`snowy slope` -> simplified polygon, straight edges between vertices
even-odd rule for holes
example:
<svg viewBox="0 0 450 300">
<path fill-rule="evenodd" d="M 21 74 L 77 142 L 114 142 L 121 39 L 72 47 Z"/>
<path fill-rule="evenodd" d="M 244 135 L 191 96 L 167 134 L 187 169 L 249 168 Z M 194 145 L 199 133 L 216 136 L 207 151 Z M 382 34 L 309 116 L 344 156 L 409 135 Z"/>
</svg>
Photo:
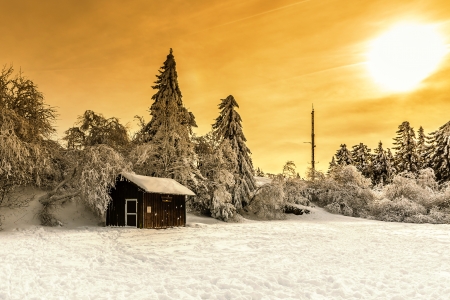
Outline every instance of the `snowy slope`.
<svg viewBox="0 0 450 300">
<path fill-rule="evenodd" d="M 319 208 L 313 208 L 313 214 L 298 216 L 291 215 L 285 221 L 249 221 L 231 224 L 188 214 L 188 227 L 163 230 L 149 230 L 94 227 L 76 227 L 46 228 L 35 226 L 16 230 L 13 226 L 0 232 L 0 299 L 294 299 L 450 299 L 450 258 L 448 251 L 450 244 L 450 225 L 389 223 L 332 215 Z"/>
<path fill-rule="evenodd" d="M 273 181 L 272 180 L 271 178 L 255 176 L 254 178 L 256 183 L 257 188 L 258 187 L 261 186 L 265 184 L 269 184 Z"/>
</svg>

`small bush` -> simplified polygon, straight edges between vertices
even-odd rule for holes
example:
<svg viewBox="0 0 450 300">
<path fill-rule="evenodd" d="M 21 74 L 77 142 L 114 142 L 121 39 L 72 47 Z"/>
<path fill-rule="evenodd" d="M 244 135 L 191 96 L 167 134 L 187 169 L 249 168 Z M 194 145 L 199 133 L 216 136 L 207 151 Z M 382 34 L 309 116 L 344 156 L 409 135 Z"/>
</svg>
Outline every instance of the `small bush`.
<svg viewBox="0 0 450 300">
<path fill-rule="evenodd" d="M 432 205 L 433 200 L 435 197 L 434 191 L 426 186 L 423 187 L 419 185 L 413 175 L 409 173 L 404 173 L 395 176 L 391 184 L 387 185 L 384 189 L 384 196 L 388 199 L 393 200 L 401 198 L 401 197 L 409 199 L 424 206 L 428 206 Z"/>
<path fill-rule="evenodd" d="M 290 178 L 285 181 L 284 182 L 284 198 L 285 202 L 299 204 L 303 205 L 308 206 L 310 202 L 308 198 L 307 197 L 307 191 L 308 187 L 307 183 L 303 180 L 295 178 Z"/>
<path fill-rule="evenodd" d="M 284 199 L 284 195 L 283 186 L 281 182 L 277 181 L 273 181 L 272 183 L 266 184 L 259 189 L 252 199 L 247 207 L 246 206 L 247 211 L 252 212 L 259 217 L 265 219 L 281 219 L 285 218 L 283 210 L 286 203 Z"/>
<path fill-rule="evenodd" d="M 403 222 L 407 218 L 416 215 L 420 214 L 424 215 L 428 212 L 423 206 L 408 199 L 404 197 L 400 197 L 392 201 L 385 198 L 379 201 L 375 201 L 369 206 L 369 210 L 372 215 L 378 220 L 393 222 Z"/>
<path fill-rule="evenodd" d="M 229 221 L 231 219 L 236 216 L 236 209 L 234 205 L 232 205 L 232 196 L 223 186 L 219 186 L 214 192 L 212 199 L 210 210 L 212 217 L 225 221 Z"/>
<path fill-rule="evenodd" d="M 375 194 L 370 188 L 370 180 L 363 177 L 361 173 L 353 166 L 334 167 L 333 169 L 327 177 L 315 181 L 312 184 L 314 192 L 313 198 L 317 201 L 317 204 L 324 207 L 333 212 L 358 217 L 366 210 L 368 205 L 376 199 Z"/>
<path fill-rule="evenodd" d="M 332 213 L 337 214 L 342 214 L 346 216 L 354 216 L 354 212 L 352 208 L 345 203 L 344 202 L 338 203 L 339 202 L 334 202 L 330 204 L 326 206 L 325 205 L 325 209 Z"/>
</svg>

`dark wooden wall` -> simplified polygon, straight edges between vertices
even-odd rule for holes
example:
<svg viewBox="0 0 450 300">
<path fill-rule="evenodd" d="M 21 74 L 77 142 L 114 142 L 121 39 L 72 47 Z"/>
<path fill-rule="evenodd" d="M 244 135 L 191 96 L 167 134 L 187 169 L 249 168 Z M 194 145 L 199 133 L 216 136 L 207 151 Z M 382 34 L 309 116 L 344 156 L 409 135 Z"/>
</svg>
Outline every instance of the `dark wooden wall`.
<svg viewBox="0 0 450 300">
<path fill-rule="evenodd" d="M 148 193 L 144 193 L 144 209 L 145 215 L 144 228 L 162 228 L 182 226 L 186 226 L 186 218 L 185 195 L 163 195 L 166 196 L 170 196 L 173 200 L 170 202 L 163 202 L 161 198 L 162 194 Z M 151 207 L 151 212 L 147 214 L 147 206 Z"/>
<path fill-rule="evenodd" d="M 116 181 L 116 187 L 110 191 L 112 199 L 108 206 L 106 214 L 106 226 L 125 226 L 125 199 L 137 199 L 137 228 L 163 228 L 181 226 L 186 226 L 186 218 L 185 195 L 170 195 L 164 194 L 164 196 L 171 196 L 172 202 L 163 202 L 161 198 L 162 194 L 151 193 L 147 193 L 134 184 L 126 180 Z M 147 213 L 147 206 L 151 207 L 151 212 Z"/>
</svg>

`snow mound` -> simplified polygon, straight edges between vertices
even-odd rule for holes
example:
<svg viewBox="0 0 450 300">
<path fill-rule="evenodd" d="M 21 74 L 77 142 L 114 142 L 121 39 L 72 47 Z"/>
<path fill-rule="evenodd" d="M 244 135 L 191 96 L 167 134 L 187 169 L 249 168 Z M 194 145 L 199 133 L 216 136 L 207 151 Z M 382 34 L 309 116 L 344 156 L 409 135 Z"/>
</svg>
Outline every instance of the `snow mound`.
<svg viewBox="0 0 450 300">
<path fill-rule="evenodd" d="M 38 214 L 42 209 L 42 204 L 37 200 L 46 192 L 39 189 L 31 187 L 22 187 L 17 189 L 13 195 L 13 197 L 19 197 L 25 204 L 25 206 L 16 208 L 0 207 L 1 229 L 7 231 L 40 227 L 40 222 Z M 75 228 L 83 226 L 97 226 L 101 221 L 99 217 L 97 216 L 83 204 L 74 201 L 68 201 L 60 207 L 57 207 L 52 210 L 52 214 L 61 222 L 63 227 L 68 228 Z"/>
<path fill-rule="evenodd" d="M 256 183 L 257 188 L 258 187 L 262 186 L 266 184 L 270 184 L 272 181 L 272 179 L 271 178 L 255 176 L 254 178 Z"/>
</svg>

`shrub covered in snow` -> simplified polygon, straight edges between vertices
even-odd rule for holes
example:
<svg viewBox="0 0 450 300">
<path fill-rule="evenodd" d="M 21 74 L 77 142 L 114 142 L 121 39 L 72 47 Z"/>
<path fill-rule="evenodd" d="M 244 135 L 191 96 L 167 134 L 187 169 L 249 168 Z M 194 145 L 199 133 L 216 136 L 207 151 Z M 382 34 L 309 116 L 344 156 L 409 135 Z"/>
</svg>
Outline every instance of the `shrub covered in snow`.
<svg viewBox="0 0 450 300">
<path fill-rule="evenodd" d="M 354 166 L 348 165 L 346 166 L 337 166 L 331 170 L 328 176 L 324 176 L 312 182 L 313 197 L 317 202 L 320 205 L 325 207 L 332 212 L 339 213 L 351 216 L 359 216 L 365 213 L 369 204 L 375 199 L 375 194 L 370 187 L 370 180 L 362 176 L 362 175 Z"/>
<path fill-rule="evenodd" d="M 351 216 L 357 216 L 392 222 L 435 223 L 450 223 L 450 188 L 445 185 L 439 189 L 432 169 L 424 169 L 415 174 L 406 171 L 395 176 L 389 185 L 370 187 L 370 181 L 362 176 L 353 166 L 335 166 L 328 175 L 310 182 L 310 185 L 313 189 L 313 195 L 318 204 L 325 207 L 329 212 Z"/>
<path fill-rule="evenodd" d="M 424 206 L 429 207 L 433 206 L 433 203 L 436 196 L 436 190 L 433 189 L 432 181 L 429 179 L 424 179 L 422 175 L 421 179 L 417 179 L 415 174 L 406 172 L 397 175 L 393 177 L 392 183 L 385 186 L 384 191 L 384 196 L 388 199 L 393 200 L 404 197 L 405 198 L 411 200 Z M 422 172 L 421 170 L 423 176 L 426 172 Z"/>
<path fill-rule="evenodd" d="M 308 186 L 307 182 L 301 179 L 297 178 L 289 178 L 283 181 L 284 198 L 285 202 L 294 203 L 304 205 L 309 205 L 309 199 L 307 198 L 308 192 Z"/>
<path fill-rule="evenodd" d="M 255 194 L 251 199 L 248 206 L 246 206 L 246 210 L 256 215 L 261 218 L 266 219 L 281 219 L 285 217 L 283 211 L 286 203 L 285 198 L 283 186 L 283 182 L 281 178 L 272 181 L 272 183 L 266 184 L 260 187 L 256 190 Z"/>
<path fill-rule="evenodd" d="M 230 193 L 226 190 L 224 186 L 220 186 L 214 190 L 212 200 L 209 208 L 211 213 L 212 217 L 222 220 L 227 221 L 231 219 L 236 216 L 236 209 L 232 203 L 232 197 Z"/>
<path fill-rule="evenodd" d="M 379 200 L 373 202 L 369 207 L 371 215 L 375 217 L 375 219 L 384 221 L 397 222 L 403 222 L 407 218 L 420 214 L 426 214 L 426 209 L 421 205 L 409 199 L 402 196 L 393 200 L 386 199 L 386 198 Z"/>
<path fill-rule="evenodd" d="M 197 167 L 200 172 L 201 177 L 193 189 L 197 195 L 190 204 L 191 209 L 197 210 L 205 214 L 221 220 L 227 221 L 236 217 L 236 209 L 232 201 L 232 194 L 235 184 L 235 177 L 233 173 L 237 165 L 236 158 L 236 154 L 232 150 L 228 140 L 219 141 L 215 135 L 209 133 L 205 135 L 195 138 L 195 150 L 197 157 Z"/>
<path fill-rule="evenodd" d="M 55 187 L 39 198 L 39 202 L 43 205 L 43 209 L 39 214 L 42 224 L 52 226 L 60 224 L 54 217 L 52 213 L 53 209 L 59 205 L 71 199 L 78 199 L 93 211 L 100 217 L 104 216 L 108 204 L 111 199 L 109 195 L 109 190 L 114 187 L 117 176 L 124 171 L 130 171 L 130 166 L 122 156 L 118 152 L 106 145 L 97 145 L 80 150 L 71 150 L 66 152 L 67 164 L 72 167 L 65 174 L 65 179 L 55 185 Z"/>
</svg>

